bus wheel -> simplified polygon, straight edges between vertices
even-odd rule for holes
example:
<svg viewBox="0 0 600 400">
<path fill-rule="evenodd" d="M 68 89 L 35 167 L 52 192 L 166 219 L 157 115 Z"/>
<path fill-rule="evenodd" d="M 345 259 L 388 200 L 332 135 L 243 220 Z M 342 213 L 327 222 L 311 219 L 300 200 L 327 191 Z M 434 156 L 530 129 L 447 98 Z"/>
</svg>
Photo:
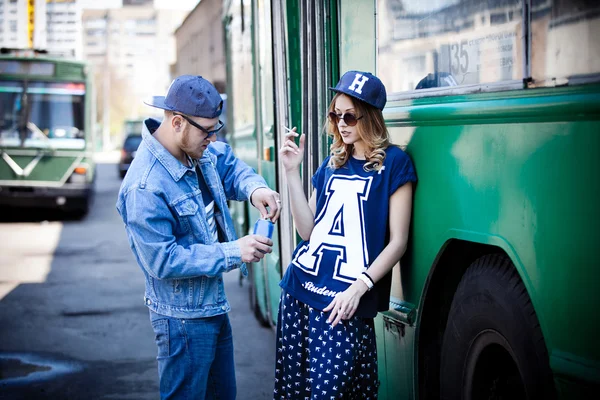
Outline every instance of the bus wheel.
<svg viewBox="0 0 600 400">
<path fill-rule="evenodd" d="M 74 199 L 74 204 L 64 210 L 68 213 L 70 218 L 72 218 L 76 220 L 80 220 L 85 218 L 89 211 L 90 205 L 90 201 L 91 201 L 90 197 L 87 197 L 75 200 Z"/>
<path fill-rule="evenodd" d="M 441 398 L 470 400 L 483 399 L 555 399 L 554 389 L 548 354 L 536 314 L 525 287 L 511 261 L 505 255 L 493 254 L 481 257 L 468 268 L 459 285 L 453 299 L 442 343 L 440 378 Z"/>
</svg>

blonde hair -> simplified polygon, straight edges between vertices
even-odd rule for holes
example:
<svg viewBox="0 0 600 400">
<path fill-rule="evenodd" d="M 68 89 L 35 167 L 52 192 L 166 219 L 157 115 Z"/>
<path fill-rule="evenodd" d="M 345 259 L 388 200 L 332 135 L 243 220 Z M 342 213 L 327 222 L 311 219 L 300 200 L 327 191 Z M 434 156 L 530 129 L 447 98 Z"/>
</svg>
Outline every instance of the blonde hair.
<svg viewBox="0 0 600 400">
<path fill-rule="evenodd" d="M 383 165 L 386 155 L 385 150 L 390 146 L 389 135 L 381 110 L 350 96 L 346 96 L 352 101 L 357 117 L 362 117 L 355 127 L 359 136 L 366 146 L 367 150 L 364 155 L 367 161 L 363 167 L 365 171 L 379 171 Z M 337 124 L 332 123 L 327 117 L 325 128 L 329 136 L 332 136 L 332 143 L 330 147 L 330 153 L 331 157 L 328 165 L 336 169 L 342 167 L 349 159 L 352 155 L 354 147 L 352 144 L 345 144 L 339 132 Z M 328 112 L 335 112 L 335 108 L 336 100 L 344 93 L 336 93 L 329 106 Z"/>
</svg>

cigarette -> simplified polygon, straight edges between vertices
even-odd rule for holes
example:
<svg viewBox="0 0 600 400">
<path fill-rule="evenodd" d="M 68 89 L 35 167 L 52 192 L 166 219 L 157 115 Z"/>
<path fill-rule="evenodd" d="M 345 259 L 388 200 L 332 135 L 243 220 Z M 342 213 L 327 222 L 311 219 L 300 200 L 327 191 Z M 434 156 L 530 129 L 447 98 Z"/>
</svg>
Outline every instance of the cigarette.
<svg viewBox="0 0 600 400">
<path fill-rule="evenodd" d="M 294 131 L 286 126 L 282 126 L 285 127 L 283 128 L 290 132 L 292 132 L 296 133 L 298 132 Z"/>
</svg>

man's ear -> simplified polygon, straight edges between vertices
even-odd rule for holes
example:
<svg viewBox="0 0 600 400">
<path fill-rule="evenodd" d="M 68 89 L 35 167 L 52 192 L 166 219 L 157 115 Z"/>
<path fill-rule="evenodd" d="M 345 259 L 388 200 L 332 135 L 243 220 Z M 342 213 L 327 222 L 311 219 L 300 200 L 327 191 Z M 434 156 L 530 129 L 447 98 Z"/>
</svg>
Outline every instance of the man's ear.
<svg viewBox="0 0 600 400">
<path fill-rule="evenodd" d="M 182 128 L 182 118 L 175 115 L 171 115 L 171 122 L 170 120 L 173 129 L 177 132 L 179 132 Z"/>
</svg>

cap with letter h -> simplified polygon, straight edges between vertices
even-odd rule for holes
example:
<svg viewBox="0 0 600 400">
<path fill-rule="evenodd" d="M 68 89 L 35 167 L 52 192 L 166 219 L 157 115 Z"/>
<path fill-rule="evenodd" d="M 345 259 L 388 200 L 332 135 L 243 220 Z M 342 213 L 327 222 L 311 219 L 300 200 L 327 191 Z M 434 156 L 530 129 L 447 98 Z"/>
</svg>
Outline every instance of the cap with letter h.
<svg viewBox="0 0 600 400">
<path fill-rule="evenodd" d="M 181 113 L 190 116 L 206 118 L 215 118 L 221 115 L 223 105 L 223 101 L 217 89 L 207 80 L 200 76 L 184 75 L 178 77 L 171 83 L 166 96 L 153 96 L 151 101 L 144 103 L 150 106 L 162 109 Z"/>
<path fill-rule="evenodd" d="M 335 87 L 331 87 L 330 89 L 336 92 L 345 94 L 355 98 L 381 110 L 385 107 L 387 99 L 386 89 L 381 80 L 371 73 L 352 70 L 344 73 Z"/>
</svg>

